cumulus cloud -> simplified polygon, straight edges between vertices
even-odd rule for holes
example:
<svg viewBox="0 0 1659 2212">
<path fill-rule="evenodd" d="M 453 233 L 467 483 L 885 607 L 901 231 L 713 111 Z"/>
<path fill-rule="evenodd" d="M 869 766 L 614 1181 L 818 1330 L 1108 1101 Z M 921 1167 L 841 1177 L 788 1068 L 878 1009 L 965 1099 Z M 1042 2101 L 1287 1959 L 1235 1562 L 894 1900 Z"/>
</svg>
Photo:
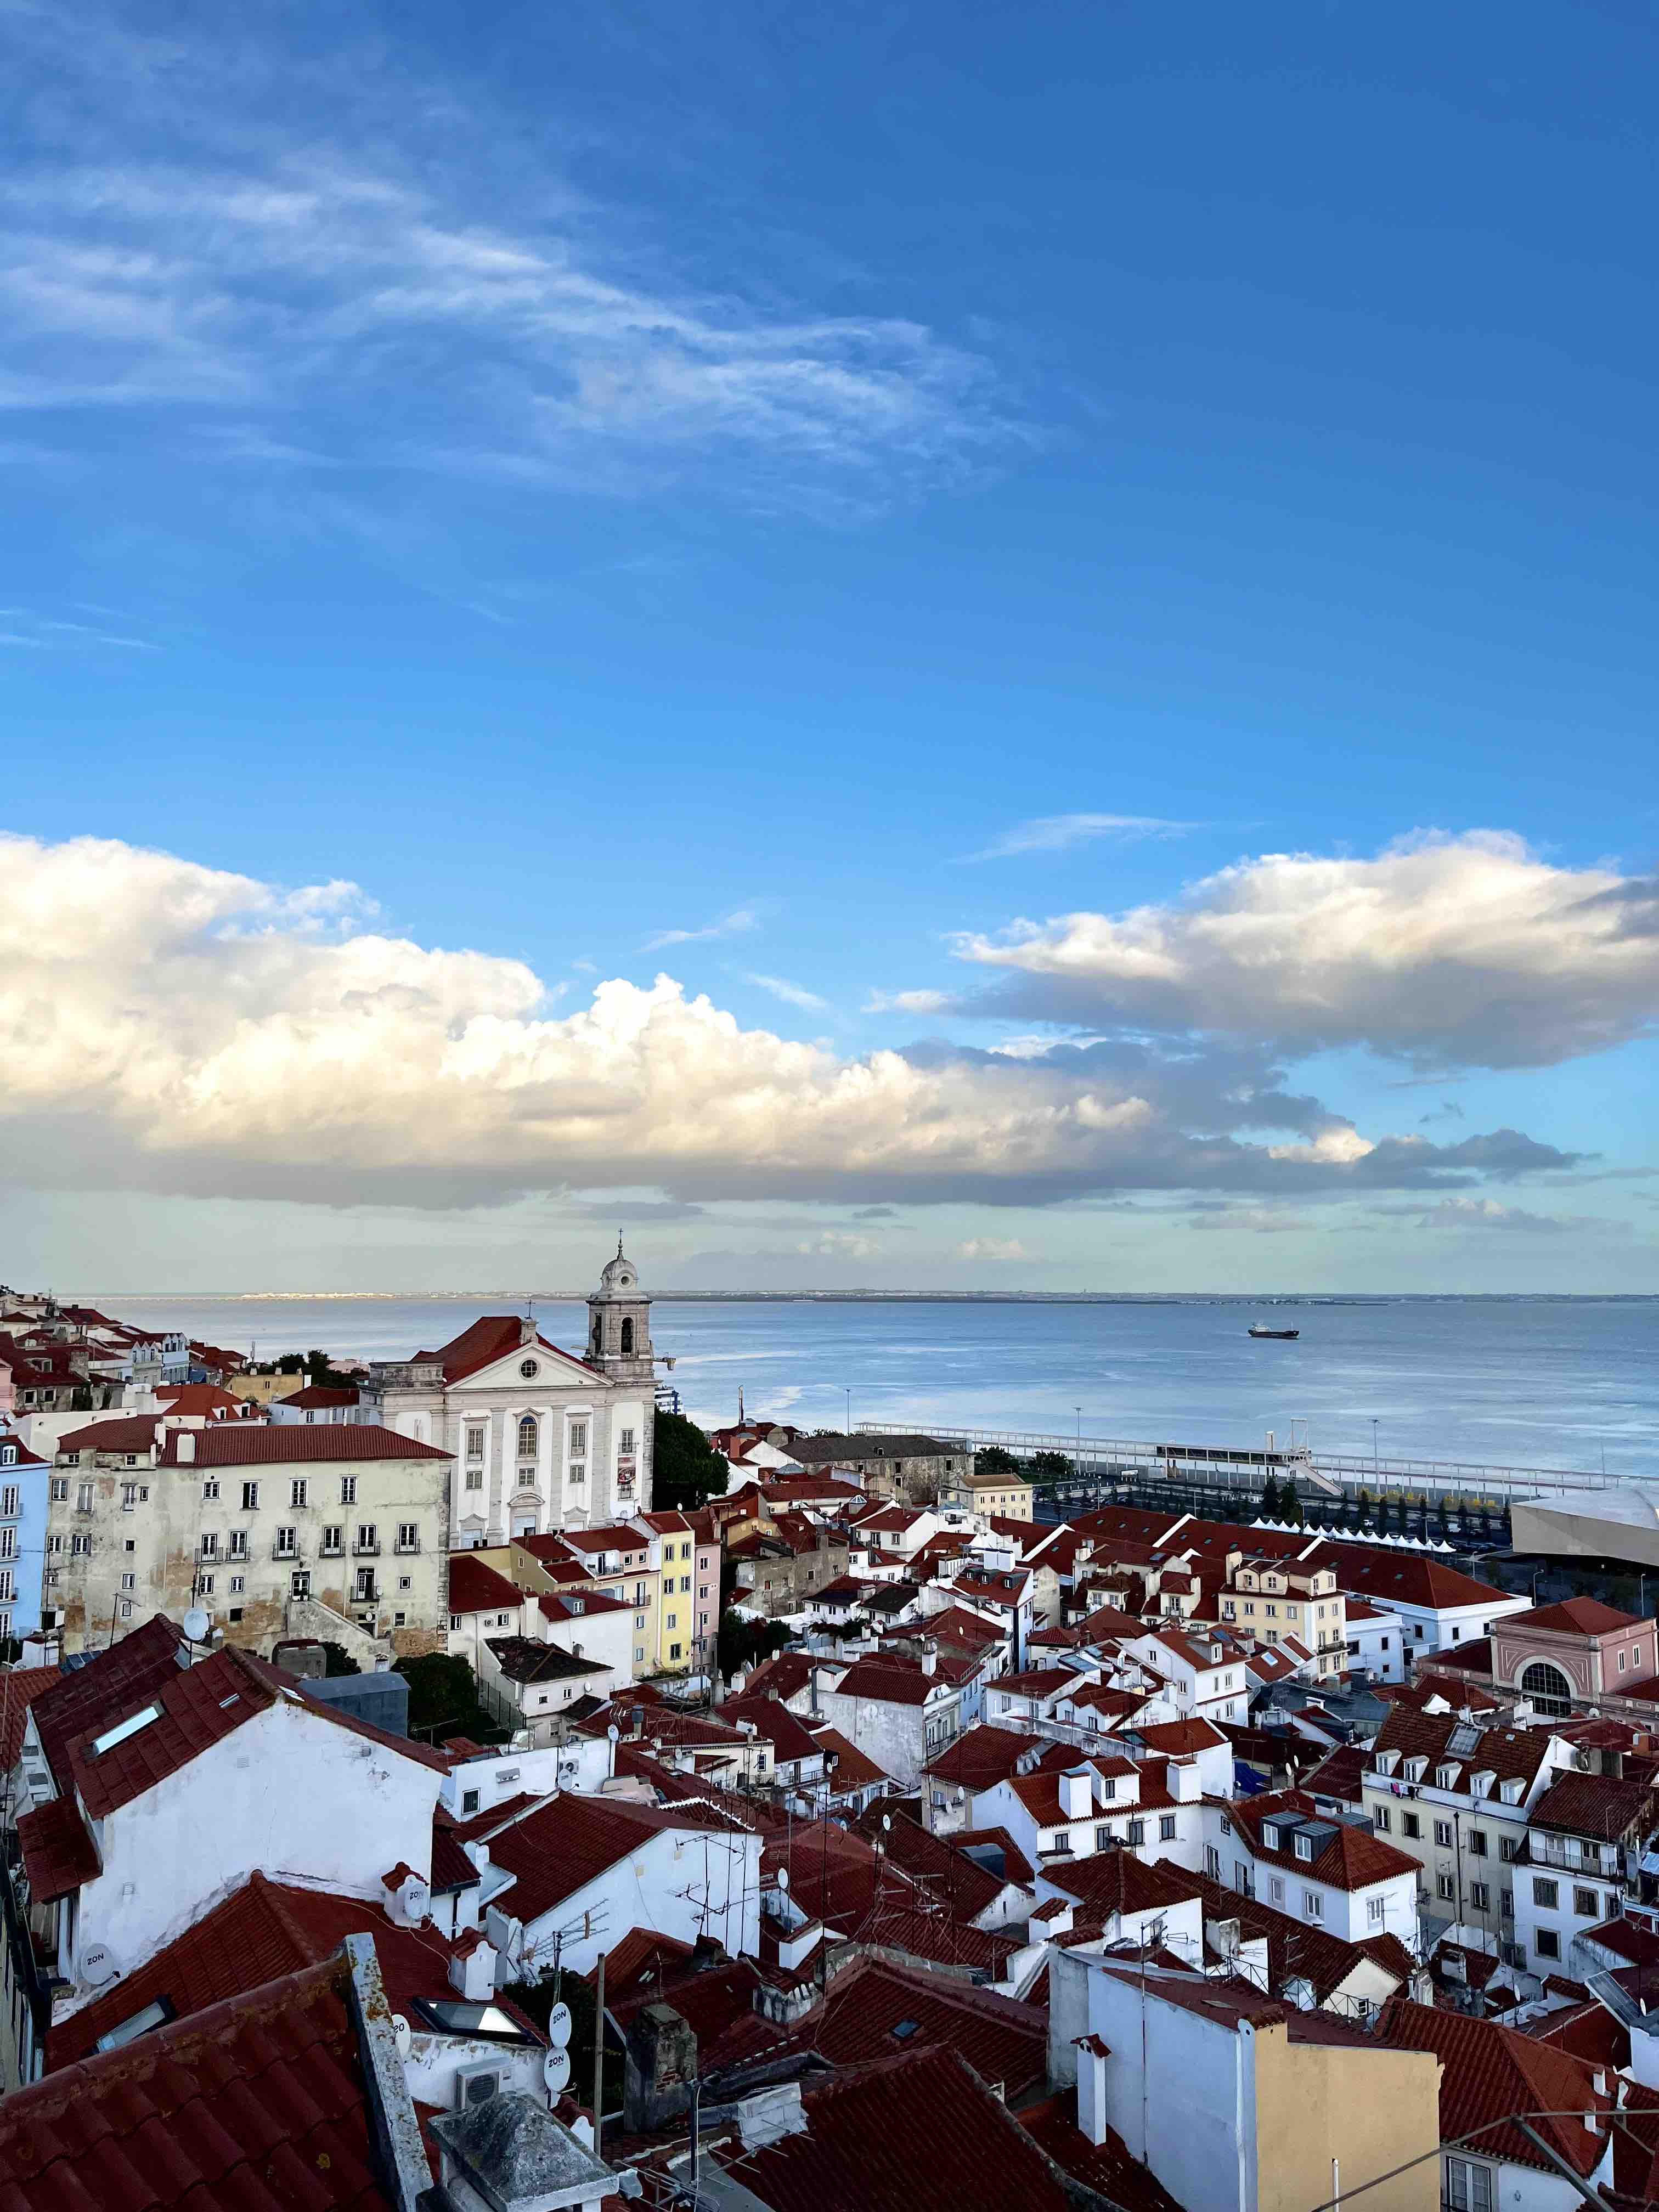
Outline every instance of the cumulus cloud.
<svg viewBox="0 0 1659 2212">
<path fill-rule="evenodd" d="M 1654 929 L 1652 886 L 1604 866 L 1575 870 L 1550 865 L 1513 835 L 1475 831 L 1461 836 L 1425 834 L 1393 844 L 1372 860 L 1268 854 L 1202 879 L 1180 901 L 1109 915 L 1086 911 L 957 939 L 959 956 L 1006 979 L 977 1009 L 1024 1018 L 1265 1039 L 1286 1054 L 1358 1045 L 1425 1069 L 1549 1066 L 1650 1033 L 1659 1013 L 1659 933 Z"/>
<path fill-rule="evenodd" d="M 1258 1052 L 1161 1058 L 1143 1045 L 1101 1042 L 1026 1062 L 940 1044 L 853 1058 L 753 1028 L 664 975 L 647 988 L 613 979 L 568 1012 L 525 963 L 475 951 L 429 949 L 377 927 L 371 902 L 343 883 L 287 890 L 163 854 L 88 838 L 56 845 L 0 838 L 1 1159 L 14 1182 L 443 1206 L 567 1188 L 659 1192 L 679 1202 L 726 1197 L 1025 1203 L 1132 1188 L 1316 1195 L 1458 1189 L 1574 1164 L 1574 1157 L 1506 1129 L 1438 1146 L 1420 1136 L 1328 1137 L 1352 1126 L 1285 1088 Z M 1297 1140 L 1274 1148 L 1249 1133 L 1265 1129 Z"/>
<path fill-rule="evenodd" d="M 1015 825 L 979 851 L 962 856 L 964 861 L 972 862 L 1065 849 L 1106 837 L 1121 840 L 1180 836 L 1194 828 L 1194 824 L 1156 817 L 1093 812 L 1073 812 L 1030 819 Z"/>
<path fill-rule="evenodd" d="M 1596 1230 L 1625 1233 L 1629 1224 L 1600 1217 L 1543 1215 L 1482 1196 L 1464 1194 L 1444 1199 L 1409 1216 L 1425 1229 L 1516 1232 L 1531 1235 Z M 1407 1210 L 1396 1208 L 1389 1211 L 1397 1217 Z"/>
<path fill-rule="evenodd" d="M 1018 1238 L 973 1237 L 962 1243 L 957 1249 L 957 1256 L 965 1261 L 1005 1263 L 1025 1261 L 1033 1256 Z"/>
</svg>

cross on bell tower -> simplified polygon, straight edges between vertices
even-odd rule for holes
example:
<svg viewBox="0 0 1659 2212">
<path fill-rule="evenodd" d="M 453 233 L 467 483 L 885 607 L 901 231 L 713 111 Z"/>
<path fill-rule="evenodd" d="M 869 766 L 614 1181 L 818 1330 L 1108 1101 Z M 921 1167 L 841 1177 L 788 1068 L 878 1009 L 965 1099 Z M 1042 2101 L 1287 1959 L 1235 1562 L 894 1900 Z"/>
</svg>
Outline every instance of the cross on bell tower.
<svg viewBox="0 0 1659 2212">
<path fill-rule="evenodd" d="M 654 1387 L 653 1354 L 650 1334 L 650 1297 L 640 1285 L 635 1267 L 624 1255 L 623 1237 L 619 1232 L 617 1254 L 603 1271 L 599 1289 L 588 1298 L 589 1326 L 586 1358 L 615 1381 L 638 1382 L 648 1391 Z"/>
</svg>

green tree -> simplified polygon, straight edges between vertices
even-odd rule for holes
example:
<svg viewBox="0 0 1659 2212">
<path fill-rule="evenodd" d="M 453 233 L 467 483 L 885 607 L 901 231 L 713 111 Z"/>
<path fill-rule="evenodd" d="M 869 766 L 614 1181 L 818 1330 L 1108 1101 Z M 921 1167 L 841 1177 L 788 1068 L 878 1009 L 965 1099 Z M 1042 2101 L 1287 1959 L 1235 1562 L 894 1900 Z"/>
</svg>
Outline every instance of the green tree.
<svg viewBox="0 0 1659 2212">
<path fill-rule="evenodd" d="M 1041 1480 L 1070 1478 L 1073 1472 L 1073 1462 L 1067 1455 L 1054 1449 L 1035 1452 L 1029 1463 L 1029 1473 L 1032 1479 Z"/>
<path fill-rule="evenodd" d="M 1277 1522 L 1281 1516 L 1282 1511 L 1280 1491 L 1273 1474 L 1269 1470 L 1263 1482 L 1260 1508 L 1261 1518 Z"/>
<path fill-rule="evenodd" d="M 323 1645 L 325 1659 L 325 1674 L 329 1679 L 361 1674 L 361 1667 L 337 1642 L 325 1641 Z"/>
<path fill-rule="evenodd" d="M 725 1459 L 712 1448 L 704 1432 L 686 1417 L 658 1408 L 654 1414 L 653 1443 L 653 1504 L 658 1509 L 694 1511 L 727 1490 L 730 1469 Z"/>
<path fill-rule="evenodd" d="M 1280 1488 L 1279 1495 L 1280 1507 L 1279 1518 L 1291 1526 L 1300 1528 L 1304 1525 L 1304 1515 L 1299 1498 L 1293 1483 L 1288 1478 Z"/>
<path fill-rule="evenodd" d="M 789 1631 L 781 1622 L 752 1620 L 730 1608 L 721 1613 L 717 1642 L 717 1662 L 720 1672 L 728 1678 L 736 1672 L 747 1670 L 765 1661 L 792 1641 Z"/>
<path fill-rule="evenodd" d="M 975 1465 L 977 1471 L 1002 1474 L 1017 1474 L 1020 1470 L 1020 1463 L 1013 1454 L 1001 1446 L 993 1445 L 978 1449 L 975 1454 Z"/>
<path fill-rule="evenodd" d="M 398 1660 L 394 1668 L 410 1684 L 410 1735 L 439 1742 L 453 1735 L 464 1735 L 483 1742 L 501 1742 L 507 1734 L 479 1701 L 474 1672 L 465 1658 L 434 1653 Z"/>
</svg>

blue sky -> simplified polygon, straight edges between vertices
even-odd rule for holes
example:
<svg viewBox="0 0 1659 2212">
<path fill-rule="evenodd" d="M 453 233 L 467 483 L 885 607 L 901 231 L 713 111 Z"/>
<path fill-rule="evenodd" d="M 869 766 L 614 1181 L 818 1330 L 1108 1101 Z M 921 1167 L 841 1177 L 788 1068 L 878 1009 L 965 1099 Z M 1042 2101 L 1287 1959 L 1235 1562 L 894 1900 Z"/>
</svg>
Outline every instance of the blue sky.
<svg viewBox="0 0 1659 2212">
<path fill-rule="evenodd" d="M 586 1281 L 587 1240 L 622 1210 L 665 1285 L 1659 1289 L 1651 1024 L 1656 1005 L 1652 112 L 1658 33 L 1645 10 L 1051 8 L 623 4 L 596 9 L 81 9 L 10 6 L 0 183 L 0 671 L 8 731 L 6 1038 L 12 1274 L 137 1287 L 436 1287 Z"/>
</svg>

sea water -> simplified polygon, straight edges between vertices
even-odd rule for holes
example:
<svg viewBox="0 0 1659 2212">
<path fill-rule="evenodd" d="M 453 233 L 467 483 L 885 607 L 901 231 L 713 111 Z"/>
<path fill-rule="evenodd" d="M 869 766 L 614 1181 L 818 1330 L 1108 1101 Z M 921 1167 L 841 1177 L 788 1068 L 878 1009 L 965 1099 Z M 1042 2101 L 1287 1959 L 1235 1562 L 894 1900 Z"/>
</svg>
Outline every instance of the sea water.
<svg viewBox="0 0 1659 2212">
<path fill-rule="evenodd" d="M 748 1413 L 815 1428 L 856 1423 L 1048 1431 L 1058 1436 L 1256 1445 L 1304 1422 L 1316 1450 L 1557 1468 L 1659 1477 L 1659 1298 L 1445 1297 L 1250 1301 L 1200 1297 L 1084 1300 L 815 1297 L 690 1300 L 663 1297 L 653 1307 L 652 1337 L 685 1412 L 706 1425 L 736 1419 L 740 1388 Z M 398 1358 L 444 1343 L 481 1312 L 525 1311 L 522 1291 L 435 1297 L 150 1296 L 88 1291 L 73 1294 L 142 1328 L 183 1328 L 194 1338 L 263 1357 L 317 1346 L 339 1357 Z M 586 1315 L 579 1299 L 537 1299 L 536 1320 L 550 1341 L 581 1347 Z M 1300 1329 L 1295 1342 L 1251 1340 L 1250 1322 Z"/>
</svg>

